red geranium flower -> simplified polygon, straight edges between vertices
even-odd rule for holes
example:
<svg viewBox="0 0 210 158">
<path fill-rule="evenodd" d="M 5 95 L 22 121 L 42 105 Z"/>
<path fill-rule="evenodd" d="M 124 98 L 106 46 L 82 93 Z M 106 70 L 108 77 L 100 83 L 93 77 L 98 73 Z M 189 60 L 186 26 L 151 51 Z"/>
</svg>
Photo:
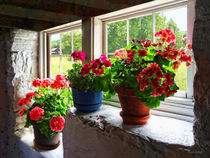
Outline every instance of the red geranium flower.
<svg viewBox="0 0 210 158">
<path fill-rule="evenodd" d="M 192 45 L 190 44 L 188 44 L 188 49 L 191 50 L 192 50 Z"/>
<path fill-rule="evenodd" d="M 134 54 L 135 56 L 135 51 L 127 50 L 128 53 L 127 58 L 128 56 L 127 63 L 131 63 L 133 60 Z"/>
<path fill-rule="evenodd" d="M 39 104 L 44 107 L 45 105 L 42 103 L 43 104 Z"/>
<path fill-rule="evenodd" d="M 92 73 L 94 73 L 98 75 L 99 76 L 104 73 L 104 70 L 102 66 L 105 65 L 105 67 L 109 67 L 111 63 L 110 64 L 108 60 L 104 60 L 105 58 L 102 59 L 105 61 L 103 62 L 99 59 L 92 60 L 90 66 L 91 70 L 92 68 Z"/>
<path fill-rule="evenodd" d="M 27 99 L 29 98 L 21 98 L 18 103 L 19 106 L 22 106 L 28 103 L 28 101 L 31 102 Z"/>
<path fill-rule="evenodd" d="M 159 82 L 162 77 L 163 77 L 162 72 L 158 64 L 156 63 L 152 63 L 151 62 L 150 67 L 148 67 L 144 68 L 139 74 L 139 76 L 137 76 L 137 80 L 139 84 L 139 90 L 142 91 L 149 86 L 149 80 L 151 80 L 152 85 L 153 89 L 154 87 L 155 89 L 160 87 Z M 156 93 L 155 95 L 157 95 Z"/>
<path fill-rule="evenodd" d="M 34 87 L 38 87 L 42 85 L 43 81 L 40 79 L 35 79 L 32 84 Z"/>
<path fill-rule="evenodd" d="M 67 86 L 67 82 L 64 75 L 63 74 L 59 74 L 56 76 L 56 80 L 55 81 L 51 83 L 50 87 L 54 89 L 59 89 L 64 87 Z"/>
<path fill-rule="evenodd" d="M 56 89 L 60 89 L 66 86 L 66 84 L 67 86 L 66 81 L 62 80 L 57 81 L 56 79 L 51 85 L 51 88 Z"/>
<path fill-rule="evenodd" d="M 42 83 L 42 87 L 45 88 L 49 87 L 50 85 L 51 87 L 51 83 L 50 79 L 44 79 Z"/>
<path fill-rule="evenodd" d="M 72 56 L 74 60 L 79 60 L 84 61 L 86 56 L 87 55 L 83 52 L 78 51 L 74 51 L 71 55 Z"/>
<path fill-rule="evenodd" d="M 36 106 L 36 107 L 31 110 L 29 114 L 30 115 L 30 119 L 34 121 L 38 121 L 39 119 L 44 117 L 44 109 L 40 108 Z"/>
<path fill-rule="evenodd" d="M 138 52 L 139 57 L 142 57 L 147 56 L 147 52 L 144 50 L 139 49 Z"/>
<path fill-rule="evenodd" d="M 56 76 L 56 80 L 60 81 L 61 80 L 65 80 L 65 76 L 63 74 L 59 74 Z"/>
<path fill-rule="evenodd" d="M 26 98 L 30 99 L 32 97 L 36 96 L 36 93 L 32 92 L 30 92 L 26 94 Z"/>
<path fill-rule="evenodd" d="M 90 73 L 90 65 L 88 64 L 84 64 L 81 70 L 81 72 L 80 72 L 83 77 L 85 77 L 85 75 Z"/>
<path fill-rule="evenodd" d="M 98 71 L 97 76 L 101 76 L 99 75 L 104 74 L 104 69 L 102 68 Z"/>
<path fill-rule="evenodd" d="M 24 109 L 20 110 L 19 115 L 22 116 L 24 112 L 26 109 L 27 108 L 22 108 Z"/>
<path fill-rule="evenodd" d="M 108 60 L 102 61 L 104 62 L 104 66 L 107 67 L 113 66 L 112 65 L 110 59 Z"/>
<path fill-rule="evenodd" d="M 152 45 L 152 41 L 150 39 L 146 39 L 146 41 L 142 40 L 141 43 L 145 48 L 150 47 L 148 46 Z"/>
<path fill-rule="evenodd" d="M 173 46 L 175 43 L 175 41 L 176 37 L 174 33 L 171 31 L 173 30 L 167 29 L 163 30 L 159 30 L 161 31 L 155 33 L 155 37 L 158 37 L 156 38 L 162 41 L 162 42 L 166 42 L 170 44 L 170 42 Z"/>
<path fill-rule="evenodd" d="M 173 67 L 174 70 L 179 68 L 180 62 L 176 61 L 173 63 L 172 69 Z"/>
<path fill-rule="evenodd" d="M 59 117 L 54 117 L 50 120 L 49 124 L 50 122 L 50 127 L 52 131 L 59 132 L 63 130 L 65 122 L 65 119 L 61 116 L 57 116 Z"/>
</svg>

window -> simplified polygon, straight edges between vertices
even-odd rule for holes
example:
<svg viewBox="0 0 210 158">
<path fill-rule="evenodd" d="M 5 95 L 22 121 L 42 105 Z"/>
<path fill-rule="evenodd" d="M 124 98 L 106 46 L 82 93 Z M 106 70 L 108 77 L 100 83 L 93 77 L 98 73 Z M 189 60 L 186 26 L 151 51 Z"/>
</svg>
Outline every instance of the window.
<svg viewBox="0 0 210 158">
<path fill-rule="evenodd" d="M 82 44 L 81 29 L 78 29 L 74 30 L 62 33 L 54 34 L 53 33 L 50 37 L 50 77 L 54 77 L 59 73 L 61 73 L 65 74 L 70 67 L 71 69 L 72 63 L 72 59 L 70 55 L 74 50 L 81 51 Z"/>
<path fill-rule="evenodd" d="M 43 31 L 41 34 L 43 38 L 41 43 L 43 43 L 40 56 L 41 56 L 43 60 L 43 66 L 42 66 L 44 70 L 40 70 L 42 73 L 43 77 L 46 77 L 53 78 L 59 73 L 61 73 L 66 74 L 68 69 L 72 68 L 72 63 L 73 61 L 70 55 L 74 51 L 82 51 L 82 37 L 81 26 L 81 22 L 74 22 L 76 23 L 65 24 L 67 25 L 57 27 L 47 30 Z"/>
<path fill-rule="evenodd" d="M 151 38 L 155 43 L 154 33 L 160 29 L 167 28 L 172 29 L 177 36 L 178 41 L 187 35 L 189 39 L 189 43 L 192 43 L 192 36 L 194 20 L 194 10 L 195 0 L 157 0 L 140 5 L 95 17 L 94 18 L 94 39 L 94 57 L 96 58 L 100 56 L 100 52 L 105 52 L 110 57 L 114 57 L 114 51 L 125 46 L 130 42 L 132 38 L 139 39 Z M 40 67 L 39 71 L 42 78 L 51 77 L 58 72 L 65 72 L 66 69 L 71 68 L 72 63 L 70 55 L 74 50 L 78 50 L 81 48 L 76 40 L 81 34 L 81 20 L 73 23 L 43 31 L 40 37 Z M 193 80 L 195 72 L 195 62 L 192 62 L 191 66 L 187 68 L 184 65 L 177 73 L 176 79 L 181 91 L 177 92 L 176 97 L 169 97 L 163 102 L 159 108 L 155 109 L 153 113 L 161 115 L 184 119 L 189 121 L 193 121 L 193 104 L 192 100 L 193 94 Z M 112 98 L 112 105 L 119 105 L 117 97 Z M 192 55 L 192 51 L 187 53 Z M 180 43 L 178 47 L 182 46 Z M 180 19 L 183 21 L 180 23 Z"/>
<path fill-rule="evenodd" d="M 162 29 L 168 28 L 169 29 L 173 30 L 173 31 L 176 36 L 177 46 L 175 47 L 180 48 L 185 45 L 181 42 L 182 38 L 186 37 L 187 35 L 187 6 L 182 6 L 184 7 L 175 8 L 158 12 L 152 13 L 148 15 L 145 15 L 133 18 L 127 18 L 126 20 L 116 21 L 104 24 L 106 25 L 107 40 L 106 38 L 106 42 L 107 44 L 106 53 L 107 53 L 109 57 L 114 57 L 114 51 L 121 48 L 125 47 L 133 38 L 139 40 L 144 40 L 148 38 L 154 41 L 155 41 L 154 37 L 154 33 Z M 187 68 L 183 62 L 178 71 L 176 72 L 176 76 L 175 80 L 180 89 L 180 93 L 185 95 L 186 96 L 184 92 L 186 92 L 187 88 Z"/>
<path fill-rule="evenodd" d="M 140 40 L 148 38 L 155 42 L 154 35 L 155 32 L 166 28 L 172 29 L 176 36 L 177 42 L 178 43 L 177 47 L 180 48 L 183 46 L 181 40 L 182 38 L 187 36 L 189 39 L 189 43 L 191 43 L 194 18 L 194 0 L 182 0 L 178 2 L 174 0 L 166 1 L 155 1 L 143 4 L 144 5 L 137 6 L 112 13 L 105 15 L 97 17 L 96 18 L 102 20 L 103 39 L 102 43 L 104 44 L 102 47 L 103 51 L 110 57 L 114 57 L 115 50 L 122 48 L 129 44 L 132 38 Z M 193 121 L 193 104 L 192 99 L 193 83 L 193 79 L 195 72 L 195 65 L 193 61 L 192 64 L 188 69 L 184 63 L 177 72 L 175 80 L 177 84 L 180 88 L 180 91 L 176 95 L 176 97 L 171 97 L 167 98 L 163 104 L 156 110 L 160 113 L 164 113 L 163 115 L 184 119 L 189 121 Z M 111 101 L 118 102 L 117 97 L 114 97 Z M 187 53 L 192 54 L 192 51 Z M 112 103 L 114 105 L 118 104 Z M 156 111 L 153 113 L 157 113 Z"/>
</svg>

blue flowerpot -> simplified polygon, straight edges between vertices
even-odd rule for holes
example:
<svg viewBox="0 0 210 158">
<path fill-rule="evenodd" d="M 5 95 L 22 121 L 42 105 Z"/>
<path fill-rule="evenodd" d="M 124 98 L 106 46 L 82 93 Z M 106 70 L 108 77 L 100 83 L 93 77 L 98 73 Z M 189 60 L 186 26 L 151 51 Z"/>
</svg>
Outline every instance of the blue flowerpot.
<svg viewBox="0 0 210 158">
<path fill-rule="evenodd" d="M 101 105 L 102 99 L 102 92 L 96 92 L 92 90 L 87 90 L 89 91 L 84 92 L 72 87 L 72 91 L 74 106 L 75 106 L 77 110 L 84 112 L 92 112 L 97 110 L 101 107 L 102 103 Z"/>
</svg>

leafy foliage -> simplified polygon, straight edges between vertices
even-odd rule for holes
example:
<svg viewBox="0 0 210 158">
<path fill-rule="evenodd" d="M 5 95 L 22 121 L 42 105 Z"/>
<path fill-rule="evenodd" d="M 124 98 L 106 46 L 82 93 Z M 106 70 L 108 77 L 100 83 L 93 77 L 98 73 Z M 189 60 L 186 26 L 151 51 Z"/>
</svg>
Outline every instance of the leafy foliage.
<svg viewBox="0 0 210 158">
<path fill-rule="evenodd" d="M 22 100 L 28 101 L 23 103 L 19 101 L 19 106 L 22 106 L 33 100 L 33 102 L 31 106 L 27 109 L 23 108 L 25 111 L 20 112 L 21 117 L 23 113 L 27 115 L 25 127 L 27 128 L 32 125 L 38 127 L 41 133 L 48 137 L 56 134 L 58 131 L 53 130 L 50 126 L 50 120 L 55 117 L 61 116 L 65 119 L 66 111 L 70 107 L 70 103 L 72 103 L 72 95 L 67 83 L 66 84 L 65 79 L 61 78 L 62 79 L 57 79 L 53 81 L 52 81 L 48 79 L 43 80 L 43 81 L 39 79 L 34 80 L 33 85 L 34 87 L 38 87 L 38 90 L 30 93 L 26 94 L 26 98 L 22 98 Z M 39 115 L 37 112 L 33 113 L 33 110 L 36 109 L 36 108 L 44 112 L 43 116 Z"/>
<path fill-rule="evenodd" d="M 186 55 L 186 49 L 182 48 L 180 49 L 176 49 L 175 36 L 171 30 L 165 29 L 158 32 L 154 35 L 158 38 L 157 43 L 153 43 L 148 38 L 146 41 L 142 40 L 141 41 L 133 39 L 131 44 L 122 49 L 115 52 L 115 56 L 119 58 L 112 59 L 112 72 L 114 85 L 127 88 L 131 88 L 134 90 L 135 94 L 144 104 L 150 108 L 156 107 L 160 105 L 160 101 L 165 99 L 166 97 L 173 96 L 178 89 L 178 87 L 174 81 L 175 74 L 176 70 L 181 62 L 186 62 L 187 67 L 190 65 L 191 57 Z"/>
<path fill-rule="evenodd" d="M 105 57 L 105 60 L 103 61 L 100 59 L 93 60 L 90 64 L 88 64 L 82 65 L 81 61 L 80 60 L 75 62 L 72 67 L 74 68 L 69 70 L 68 69 L 68 74 L 66 76 L 67 80 L 71 83 L 71 86 L 82 91 L 93 90 L 97 92 L 101 91 L 106 92 L 106 96 L 105 94 L 104 97 L 109 97 L 111 93 L 115 92 L 114 91 L 114 88 L 111 83 L 112 83 L 111 71 L 110 67 L 111 65 L 110 61 Z M 109 66 L 105 66 L 105 62 L 107 62 L 110 64 Z M 84 69 L 87 72 L 83 73 L 83 71 Z M 86 67 L 88 68 L 85 69 L 85 67 Z M 97 66 L 97 68 L 94 67 Z"/>
<path fill-rule="evenodd" d="M 30 127 L 28 126 L 35 125 L 39 127 L 40 132 L 46 136 L 51 136 L 57 133 L 57 132 L 51 130 L 49 125 L 49 121 L 54 117 L 61 116 L 65 117 L 66 113 L 66 110 L 70 107 L 68 102 L 65 101 L 65 98 L 68 98 L 72 100 L 71 95 L 71 91 L 67 90 L 68 89 L 63 90 L 67 92 L 60 92 L 62 93 L 58 94 L 57 90 L 53 90 L 49 88 L 45 88 L 39 87 L 39 91 L 41 91 L 41 94 L 40 92 L 36 92 L 38 96 L 40 95 L 40 97 L 36 97 L 33 98 L 34 102 L 30 108 L 26 111 L 24 112 L 28 114 L 27 115 L 26 123 L 25 127 Z M 39 107 L 43 109 L 44 109 L 44 118 L 40 119 L 41 120 L 35 121 L 31 120 L 29 115 L 30 111 L 35 107 Z"/>
</svg>

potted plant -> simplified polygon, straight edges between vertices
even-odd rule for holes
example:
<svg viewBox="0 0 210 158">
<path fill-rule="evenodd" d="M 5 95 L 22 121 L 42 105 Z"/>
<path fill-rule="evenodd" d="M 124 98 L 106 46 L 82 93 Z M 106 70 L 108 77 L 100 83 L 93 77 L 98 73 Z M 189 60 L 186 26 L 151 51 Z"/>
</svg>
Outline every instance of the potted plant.
<svg viewBox="0 0 210 158">
<path fill-rule="evenodd" d="M 42 79 L 35 79 L 32 84 L 33 86 L 39 88 L 35 91 L 26 94 L 25 98 L 21 98 L 18 103 L 18 106 L 25 107 L 20 110 L 20 116 L 23 116 L 23 114 L 26 114 L 26 122 L 25 127 L 27 128 L 32 125 L 34 129 L 34 143 L 35 147 L 42 149 L 54 149 L 58 147 L 60 143 L 60 138 L 59 134 L 63 129 L 64 127 L 66 111 L 69 107 L 69 101 L 71 101 L 71 92 L 69 89 L 69 85 L 64 76 L 60 74 L 56 76 L 55 80 L 46 79 L 40 80 Z"/>
<path fill-rule="evenodd" d="M 86 54 L 83 52 L 74 51 L 71 55 L 73 58 L 75 63 L 73 65 L 73 69 L 68 70 L 68 73 L 66 77 L 67 79 L 71 84 L 73 99 L 74 105 L 77 109 L 77 110 L 85 112 L 90 112 L 98 110 L 101 106 L 102 98 L 102 91 L 107 93 L 108 95 L 110 91 L 114 91 L 114 89 L 111 85 L 111 73 L 110 66 L 111 68 L 111 63 L 109 59 L 107 59 L 106 55 L 101 55 L 100 58 L 92 60 L 91 63 L 82 65 L 84 64 L 81 63 L 85 60 Z"/>
<path fill-rule="evenodd" d="M 117 50 L 115 53 L 116 59 L 113 60 L 112 70 L 113 78 L 114 85 L 116 86 L 116 91 L 118 94 L 122 110 L 120 114 L 123 119 L 124 123 L 137 124 L 145 124 L 150 116 L 150 108 L 158 107 L 160 105 L 160 101 L 163 101 L 166 97 L 173 96 L 177 92 L 178 88 L 175 82 L 174 83 L 175 72 L 178 68 L 181 62 L 186 62 L 186 66 L 189 66 L 191 61 L 191 56 L 186 55 L 186 48 L 182 48 L 178 49 L 175 48 L 176 44 L 176 37 L 170 29 L 164 29 L 154 34 L 157 39 L 157 43 L 153 43 L 148 38 L 146 41 L 142 40 L 132 40 L 132 44 L 127 46 L 123 49 Z M 189 49 L 190 47 L 192 46 L 188 45 Z"/>
</svg>

